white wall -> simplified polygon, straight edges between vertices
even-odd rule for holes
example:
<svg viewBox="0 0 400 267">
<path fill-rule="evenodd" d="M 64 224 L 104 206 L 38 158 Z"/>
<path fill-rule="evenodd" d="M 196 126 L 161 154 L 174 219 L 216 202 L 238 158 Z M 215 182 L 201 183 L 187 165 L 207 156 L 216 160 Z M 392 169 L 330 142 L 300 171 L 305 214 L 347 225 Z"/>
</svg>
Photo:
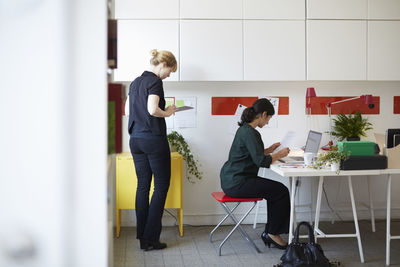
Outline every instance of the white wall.
<svg viewBox="0 0 400 267">
<path fill-rule="evenodd" d="M 185 180 L 183 190 L 184 224 L 214 224 L 220 216 L 214 216 L 225 213 L 209 194 L 220 189 L 219 170 L 227 158 L 233 136 L 227 132 L 234 116 L 211 116 L 211 96 L 289 96 L 290 115 L 283 115 L 278 118 L 278 129 L 261 129 L 265 147 L 280 140 L 287 130 L 295 130 L 298 134 L 297 146 L 303 145 L 309 128 L 323 132 L 328 131 L 329 123 L 327 115 L 312 115 L 308 123 L 305 114 L 305 97 L 306 87 L 314 86 L 318 96 L 354 96 L 364 94 L 372 94 L 381 98 L 379 115 L 366 115 L 375 128 L 368 133 L 368 140 L 373 140 L 373 132 L 383 132 L 387 127 L 400 127 L 400 116 L 393 114 L 393 96 L 400 94 L 400 82 L 370 82 L 366 81 L 356 82 L 211 82 L 169 82 L 165 81 L 164 86 L 166 96 L 197 96 L 197 128 L 177 130 L 183 135 L 190 145 L 195 155 L 201 163 L 204 179 L 192 185 Z M 327 178 L 325 184 L 330 203 L 334 203 L 336 199 L 345 202 L 339 213 L 342 218 L 348 219 L 352 218 L 347 181 Z M 386 177 L 374 177 L 371 185 L 377 217 L 384 218 L 385 206 L 385 193 Z M 299 203 L 310 203 L 311 192 L 316 199 L 317 184 L 313 178 L 303 178 L 298 196 Z M 368 192 L 364 177 L 354 177 L 353 182 L 356 200 L 368 203 Z M 400 217 L 400 183 L 399 176 L 394 176 L 393 183 L 393 215 Z M 135 225 L 134 211 L 123 211 L 122 225 Z M 129 137 L 125 131 L 128 118 L 124 118 L 124 124 L 123 151 L 129 151 L 128 141 Z M 366 209 L 358 205 L 361 219 L 369 216 Z M 308 219 L 308 213 L 300 213 L 305 208 L 300 208 L 299 218 Z M 174 222 L 169 215 L 165 215 L 165 224 Z M 330 220 L 330 213 L 323 213 L 321 218 Z M 329 139 L 325 134 L 321 142 L 325 144 Z M 328 211 L 325 200 L 321 210 Z M 260 215 L 259 222 L 265 221 L 265 215 Z M 264 207 L 259 213 L 266 214 Z M 284 183 L 288 183 L 287 179 L 281 178 Z M 251 215 L 248 222 L 252 222 Z"/>
<path fill-rule="evenodd" d="M 107 266 L 107 200 L 106 196 L 107 120 L 106 45 L 106 2 L 93 0 L 87 1 L 0 1 L 0 33 L 1 39 L 0 60 L 0 119 L 1 123 L 0 140 L 1 149 L 0 162 L 0 266 L 15 267 L 67 267 Z"/>
</svg>

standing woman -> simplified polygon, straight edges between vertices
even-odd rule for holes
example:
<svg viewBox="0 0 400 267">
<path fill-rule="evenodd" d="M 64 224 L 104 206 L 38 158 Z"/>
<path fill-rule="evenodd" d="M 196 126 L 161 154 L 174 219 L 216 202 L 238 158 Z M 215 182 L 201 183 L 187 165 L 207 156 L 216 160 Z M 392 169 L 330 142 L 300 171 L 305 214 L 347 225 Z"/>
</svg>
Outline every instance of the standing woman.
<svg viewBox="0 0 400 267">
<path fill-rule="evenodd" d="M 263 98 L 255 101 L 252 106 L 245 109 L 242 114 L 240 123 L 231 147 L 228 161 L 223 165 L 220 175 L 222 189 L 229 197 L 248 198 L 263 198 L 267 200 L 268 221 L 261 236 L 264 243 L 270 247 L 271 244 L 280 249 L 285 249 L 287 244 L 279 235 L 288 232 L 289 228 L 290 202 L 288 189 L 282 183 L 256 176 L 260 167 L 269 168 L 270 164 L 279 159 L 288 155 L 290 148 L 285 148 L 275 153 L 271 154 L 281 143 L 276 143 L 265 150 L 260 133 L 254 128 L 259 127 L 261 128 L 267 124 L 275 112 L 273 106 L 268 99 Z"/>
<path fill-rule="evenodd" d="M 140 248 L 145 250 L 160 249 L 164 249 L 168 245 L 159 241 L 162 227 L 161 222 L 166 198 L 170 183 L 171 162 L 169 145 L 167 139 L 165 117 L 171 116 L 176 110 L 175 105 L 165 108 L 166 103 L 164 97 L 163 84 L 162 80 L 170 76 L 170 73 L 177 71 L 177 63 L 173 54 L 168 51 L 158 51 L 154 49 L 151 52 L 151 66 L 150 71 L 144 71 L 142 75 L 134 80 L 131 84 L 129 90 L 129 120 L 128 129 L 130 136 L 130 149 L 132 154 L 137 176 L 136 206 L 137 230 L 137 237 L 140 241 Z M 149 194 L 152 177 L 154 174 L 154 192 L 149 205 Z"/>
</svg>

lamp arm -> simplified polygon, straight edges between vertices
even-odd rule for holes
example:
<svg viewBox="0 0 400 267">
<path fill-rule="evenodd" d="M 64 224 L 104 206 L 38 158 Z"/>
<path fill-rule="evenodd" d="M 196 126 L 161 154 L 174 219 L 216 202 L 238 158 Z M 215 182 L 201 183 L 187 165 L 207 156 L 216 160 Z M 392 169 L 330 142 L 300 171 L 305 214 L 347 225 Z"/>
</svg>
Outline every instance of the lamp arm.
<svg viewBox="0 0 400 267">
<path fill-rule="evenodd" d="M 355 97 L 342 100 L 329 103 L 326 105 L 329 107 L 334 104 L 345 102 L 361 98 L 363 96 L 357 96 L 359 97 Z"/>
</svg>

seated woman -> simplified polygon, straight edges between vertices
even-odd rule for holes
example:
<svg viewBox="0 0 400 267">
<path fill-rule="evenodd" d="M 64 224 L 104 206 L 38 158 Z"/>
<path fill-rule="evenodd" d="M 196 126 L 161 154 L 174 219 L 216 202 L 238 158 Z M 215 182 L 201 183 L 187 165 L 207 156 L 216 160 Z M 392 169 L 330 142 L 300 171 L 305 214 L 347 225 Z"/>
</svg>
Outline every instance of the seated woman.
<svg viewBox="0 0 400 267">
<path fill-rule="evenodd" d="M 238 123 L 240 127 L 237 131 L 229 153 L 229 159 L 223 166 L 220 174 L 221 182 L 221 186 L 225 194 L 231 197 L 252 198 L 263 198 L 267 200 L 268 221 L 261 236 L 262 240 L 269 248 L 272 243 L 276 248 L 285 249 L 287 244 L 280 236 L 280 234 L 287 233 L 289 229 L 290 201 L 288 189 L 282 183 L 256 176 L 260 167 L 264 167 L 268 168 L 270 164 L 283 157 L 287 156 L 289 152 L 289 148 L 285 148 L 275 153 L 271 154 L 281 143 L 275 143 L 265 150 L 260 133 L 254 128 L 259 127 L 261 128 L 267 124 L 275 112 L 273 106 L 268 99 L 263 98 L 255 101 L 252 106 L 245 109 L 241 117 L 241 122 Z"/>
</svg>

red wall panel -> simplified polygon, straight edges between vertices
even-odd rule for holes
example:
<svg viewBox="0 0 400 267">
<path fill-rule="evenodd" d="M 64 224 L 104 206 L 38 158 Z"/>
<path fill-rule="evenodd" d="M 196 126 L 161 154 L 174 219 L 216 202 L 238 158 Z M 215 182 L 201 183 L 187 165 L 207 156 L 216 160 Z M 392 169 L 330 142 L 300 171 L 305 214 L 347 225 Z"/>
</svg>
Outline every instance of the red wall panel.
<svg viewBox="0 0 400 267">
<path fill-rule="evenodd" d="M 400 96 L 394 96 L 394 114 L 400 114 Z"/>
<path fill-rule="evenodd" d="M 353 113 L 359 111 L 363 114 L 380 114 L 380 96 L 373 96 L 373 100 L 374 106 L 372 109 L 367 106 L 369 105 L 364 104 L 363 99 L 356 99 L 341 103 L 333 104 L 331 107 L 331 114 L 340 114 L 338 113 L 348 114 Z M 350 96 L 343 97 L 338 96 L 334 97 L 316 97 L 310 98 L 311 106 L 311 115 L 321 115 L 328 114 L 327 105 L 329 103 L 346 99 L 353 98 Z"/>
<path fill-rule="evenodd" d="M 248 107 L 252 105 L 259 97 L 212 97 L 212 108 L 211 115 L 234 115 L 238 105 L 241 104 Z M 289 97 L 279 97 L 279 104 L 278 115 L 289 115 Z"/>
</svg>

